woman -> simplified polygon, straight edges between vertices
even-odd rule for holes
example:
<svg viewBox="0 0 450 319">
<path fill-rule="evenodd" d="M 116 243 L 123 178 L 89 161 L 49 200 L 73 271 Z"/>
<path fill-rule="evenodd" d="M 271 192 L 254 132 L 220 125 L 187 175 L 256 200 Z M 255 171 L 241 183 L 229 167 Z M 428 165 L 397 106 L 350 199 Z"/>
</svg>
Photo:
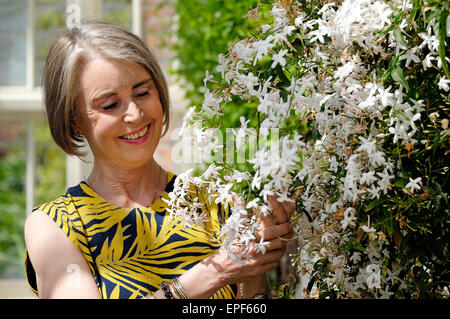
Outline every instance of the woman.
<svg viewBox="0 0 450 319">
<path fill-rule="evenodd" d="M 51 46 L 44 70 L 44 97 L 50 130 L 55 141 L 67 154 L 81 156 L 80 145 L 85 138 L 91 148 L 94 159 L 93 169 L 89 177 L 52 202 L 38 206 L 28 218 L 25 225 L 27 280 L 40 298 L 248 298 L 264 295 L 267 289 L 266 272 L 276 267 L 286 248 L 284 237 L 290 237 L 292 227 L 288 220 L 294 208 L 290 205 L 284 206 L 271 197 L 275 219 L 268 217 L 262 218 L 257 240 L 262 237 L 270 243 L 265 254 L 253 252 L 250 259 L 242 265 L 231 261 L 220 247 L 219 227 L 227 217 L 228 211 L 217 205 L 204 203 L 210 220 L 204 227 L 184 228 L 181 221 L 170 220 L 164 202 L 172 188 L 175 177 L 171 172 L 167 172 L 152 158 L 159 141 L 169 122 L 169 101 L 166 83 L 157 62 L 144 43 L 136 36 L 117 26 L 99 22 L 89 22 L 80 27 L 62 32 Z"/>
</svg>

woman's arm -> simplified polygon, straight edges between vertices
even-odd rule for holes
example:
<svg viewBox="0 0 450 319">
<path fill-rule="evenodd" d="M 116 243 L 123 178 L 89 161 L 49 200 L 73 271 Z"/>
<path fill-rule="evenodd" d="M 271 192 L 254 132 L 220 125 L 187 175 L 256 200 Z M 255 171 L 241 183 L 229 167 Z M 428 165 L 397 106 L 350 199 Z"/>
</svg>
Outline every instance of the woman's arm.
<svg viewBox="0 0 450 319">
<path fill-rule="evenodd" d="M 260 217 L 258 220 L 260 227 L 256 234 L 257 243 L 262 238 L 269 243 L 264 254 L 260 253 L 253 249 L 250 254 L 250 259 L 243 264 L 233 262 L 228 256 L 227 252 L 221 249 L 217 251 L 211 256 L 200 262 L 188 271 L 179 277 L 179 282 L 190 298 L 208 298 L 221 288 L 229 284 L 242 284 L 242 291 L 245 298 L 251 298 L 257 294 L 264 293 L 267 289 L 268 285 L 266 277 L 266 272 L 277 267 L 286 250 L 286 244 L 293 235 L 293 227 L 289 220 L 295 209 L 295 203 L 279 203 L 276 196 L 270 196 L 269 200 L 272 208 L 273 216 Z M 160 290 L 155 293 L 155 298 L 165 298 L 163 292 Z M 236 250 L 245 249 L 249 249 L 241 246 L 236 246 Z"/>
<path fill-rule="evenodd" d="M 256 294 L 265 292 L 267 287 L 267 282 L 265 278 L 266 272 L 277 267 L 286 249 L 286 242 L 278 237 L 285 236 L 292 231 L 292 225 L 288 223 L 277 225 L 266 225 L 258 231 L 258 236 L 264 236 L 269 243 L 265 254 L 253 250 L 249 255 L 249 259 L 242 264 L 232 261 L 228 256 L 228 252 L 222 249 L 217 250 L 214 254 L 200 262 L 185 273 L 179 277 L 179 282 L 190 298 L 198 298 L 202 299 L 211 297 L 217 291 L 221 288 L 229 284 L 245 283 L 244 292 L 244 297 L 251 298 Z M 165 298 L 163 292 L 160 290 L 155 293 L 155 298 Z M 245 247 L 237 245 L 235 250 L 246 249 Z"/>
<path fill-rule="evenodd" d="M 90 270 L 86 260 L 80 251 L 48 215 L 39 211 L 34 211 L 27 219 L 25 225 L 25 238 L 27 250 L 34 269 L 36 274 L 38 294 L 39 298 L 68 298 L 72 299 L 79 298 L 100 298 L 100 294 L 93 276 Z"/>
</svg>

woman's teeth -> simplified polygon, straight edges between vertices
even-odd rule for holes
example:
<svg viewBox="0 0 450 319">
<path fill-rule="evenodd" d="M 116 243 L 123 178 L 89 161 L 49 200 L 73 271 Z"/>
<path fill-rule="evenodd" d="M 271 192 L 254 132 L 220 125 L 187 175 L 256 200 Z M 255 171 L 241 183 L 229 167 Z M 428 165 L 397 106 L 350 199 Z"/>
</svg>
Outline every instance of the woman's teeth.
<svg viewBox="0 0 450 319">
<path fill-rule="evenodd" d="M 147 132 L 149 128 L 148 124 L 145 128 L 138 132 L 134 134 L 124 135 L 120 137 L 128 140 L 137 139 L 145 135 Z"/>
</svg>

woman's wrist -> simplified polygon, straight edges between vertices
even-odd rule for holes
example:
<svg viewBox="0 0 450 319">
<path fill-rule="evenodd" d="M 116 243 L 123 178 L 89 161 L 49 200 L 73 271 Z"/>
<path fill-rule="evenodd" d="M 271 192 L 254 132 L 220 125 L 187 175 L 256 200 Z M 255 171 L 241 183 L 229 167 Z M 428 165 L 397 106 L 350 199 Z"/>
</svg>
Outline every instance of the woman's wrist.
<svg viewBox="0 0 450 319">
<path fill-rule="evenodd" d="M 215 266 L 214 256 L 213 255 L 200 262 L 178 278 L 179 284 L 183 287 L 190 299 L 202 299 L 211 297 L 218 290 L 226 285 L 221 279 L 220 274 Z"/>
</svg>

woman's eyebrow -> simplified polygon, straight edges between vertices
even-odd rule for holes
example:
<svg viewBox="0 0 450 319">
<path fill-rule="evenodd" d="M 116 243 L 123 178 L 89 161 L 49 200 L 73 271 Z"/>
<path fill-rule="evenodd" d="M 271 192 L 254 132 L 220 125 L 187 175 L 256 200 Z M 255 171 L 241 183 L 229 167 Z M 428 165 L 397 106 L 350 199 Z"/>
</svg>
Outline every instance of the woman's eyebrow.
<svg viewBox="0 0 450 319">
<path fill-rule="evenodd" d="M 134 85 L 133 85 L 132 89 L 134 89 L 140 86 L 149 82 L 153 81 L 152 78 L 150 78 L 139 82 Z"/>
<path fill-rule="evenodd" d="M 95 97 L 92 101 L 93 102 L 95 102 L 101 99 L 107 98 L 113 96 L 117 95 L 119 94 L 113 91 L 108 91 L 103 93 L 102 93 Z M 141 86 L 142 85 L 153 81 L 152 78 L 150 78 L 140 81 L 133 85 L 132 89 L 134 89 Z"/>
</svg>

